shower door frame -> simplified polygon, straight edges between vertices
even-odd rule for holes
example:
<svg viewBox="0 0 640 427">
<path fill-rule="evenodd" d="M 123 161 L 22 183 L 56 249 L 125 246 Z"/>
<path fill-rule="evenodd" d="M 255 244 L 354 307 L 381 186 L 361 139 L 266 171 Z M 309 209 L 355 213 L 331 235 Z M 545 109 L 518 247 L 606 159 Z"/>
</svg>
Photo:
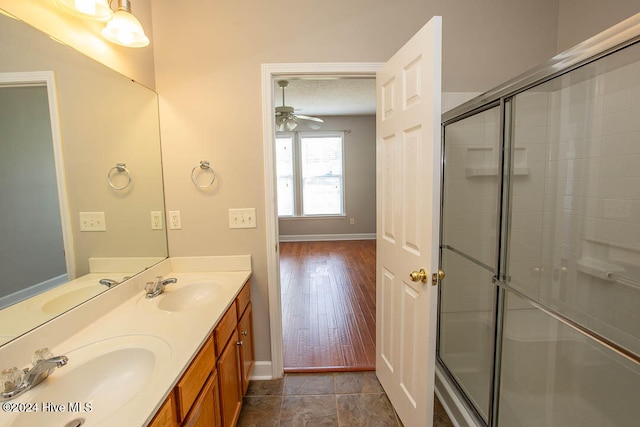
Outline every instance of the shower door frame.
<svg viewBox="0 0 640 427">
<path fill-rule="evenodd" d="M 443 114 L 441 122 L 441 163 L 443 170 L 441 185 L 441 197 L 440 214 L 444 219 L 445 171 L 446 163 L 445 150 L 446 126 L 450 125 L 499 105 L 501 126 L 499 141 L 498 176 L 496 240 L 496 257 L 492 267 L 496 270 L 492 280 L 495 285 L 495 305 L 493 331 L 494 335 L 489 402 L 488 422 L 485 423 L 482 417 L 440 356 L 441 303 L 442 291 L 440 286 L 438 293 L 438 321 L 436 343 L 436 360 L 438 367 L 444 371 L 447 381 L 453 385 L 458 398 L 462 398 L 463 403 L 477 425 L 496 427 L 498 423 L 498 409 L 500 389 L 501 355 L 505 303 L 507 290 L 524 299 L 545 313 L 568 326 L 600 342 L 611 349 L 640 364 L 640 358 L 635 354 L 597 333 L 581 325 L 559 312 L 541 304 L 509 286 L 506 274 L 508 262 L 508 248 L 511 212 L 511 183 L 512 155 L 515 96 L 532 88 L 632 45 L 640 42 L 640 12 L 624 21 L 550 59 L 542 64 Z M 441 225 L 439 262 L 442 266 L 443 250 L 443 228 Z M 446 278 L 442 285 L 446 287 Z"/>
</svg>

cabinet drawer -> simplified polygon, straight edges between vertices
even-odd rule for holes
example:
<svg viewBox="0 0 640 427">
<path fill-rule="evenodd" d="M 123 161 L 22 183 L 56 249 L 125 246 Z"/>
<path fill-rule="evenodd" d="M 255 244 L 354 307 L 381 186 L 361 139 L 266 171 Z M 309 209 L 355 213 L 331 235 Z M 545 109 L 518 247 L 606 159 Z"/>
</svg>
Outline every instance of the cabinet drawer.
<svg viewBox="0 0 640 427">
<path fill-rule="evenodd" d="M 236 305 L 232 304 L 222 318 L 218 324 L 215 328 L 214 332 L 216 348 L 217 352 L 215 353 L 219 356 L 222 352 L 222 350 L 231 335 L 236 328 L 237 322 L 237 314 Z"/>
<path fill-rule="evenodd" d="M 176 387 L 178 415 L 179 421 L 183 421 L 200 392 L 207 379 L 215 367 L 215 353 L 213 339 L 210 336 L 183 376 Z"/>
<path fill-rule="evenodd" d="M 246 308 L 249 303 L 251 298 L 250 287 L 250 281 L 247 281 L 238 295 L 236 299 L 237 311 L 238 320 L 242 316 Z"/>
</svg>

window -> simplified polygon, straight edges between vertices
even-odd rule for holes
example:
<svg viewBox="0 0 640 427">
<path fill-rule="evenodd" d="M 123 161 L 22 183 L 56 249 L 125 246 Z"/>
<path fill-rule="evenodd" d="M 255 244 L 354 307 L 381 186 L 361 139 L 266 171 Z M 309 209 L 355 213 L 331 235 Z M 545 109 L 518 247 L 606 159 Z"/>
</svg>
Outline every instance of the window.
<svg viewBox="0 0 640 427">
<path fill-rule="evenodd" d="M 276 140 L 276 160 L 278 207 L 278 215 L 282 217 L 344 215 L 343 133 L 326 133 L 296 132 L 294 133 L 278 133 Z"/>
</svg>

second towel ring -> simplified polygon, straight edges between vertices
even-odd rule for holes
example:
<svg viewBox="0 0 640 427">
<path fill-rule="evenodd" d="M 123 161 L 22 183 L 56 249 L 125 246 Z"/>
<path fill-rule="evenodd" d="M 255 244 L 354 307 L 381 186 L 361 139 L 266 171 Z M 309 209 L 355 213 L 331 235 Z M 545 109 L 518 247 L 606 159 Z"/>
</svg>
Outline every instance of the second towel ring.
<svg viewBox="0 0 640 427">
<path fill-rule="evenodd" d="M 112 167 L 109 171 L 107 175 L 108 182 L 111 187 L 116 190 L 122 190 L 128 187 L 132 180 L 131 174 L 127 168 L 125 163 L 117 163 L 116 166 Z M 122 186 L 117 186 L 112 182 L 112 177 L 117 173 L 122 173 L 124 172 L 127 176 L 127 182 Z M 116 173 L 112 173 L 115 171 Z"/>
<path fill-rule="evenodd" d="M 200 188 L 207 188 L 213 185 L 215 181 L 216 177 L 215 171 L 213 169 L 210 165 L 209 161 L 204 160 L 200 161 L 199 165 L 195 166 L 192 170 L 191 175 L 191 179 L 194 184 L 195 185 Z M 196 180 L 196 172 L 198 168 L 202 170 L 207 170 L 211 172 L 212 176 L 211 181 L 203 185 L 199 184 Z"/>
</svg>

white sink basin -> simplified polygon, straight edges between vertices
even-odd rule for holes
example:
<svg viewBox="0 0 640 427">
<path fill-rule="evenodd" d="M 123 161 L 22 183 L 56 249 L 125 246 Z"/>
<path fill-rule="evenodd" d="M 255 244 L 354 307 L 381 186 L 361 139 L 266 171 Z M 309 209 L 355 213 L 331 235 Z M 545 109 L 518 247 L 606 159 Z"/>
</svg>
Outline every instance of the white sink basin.
<svg viewBox="0 0 640 427">
<path fill-rule="evenodd" d="M 169 345 L 162 339 L 148 335 L 130 335 L 103 340 L 63 354 L 69 358 L 67 365 L 57 369 L 42 383 L 11 402 L 34 403 L 38 405 L 38 412 L 17 414 L 8 424 L 13 427 L 44 425 L 63 426 L 72 421 L 81 418 L 85 420 L 87 425 L 95 425 L 103 422 L 108 425 L 108 419 L 129 405 L 136 405 L 148 398 L 149 391 L 158 389 L 157 383 L 169 363 L 171 352 Z M 51 408 L 64 408 L 64 412 L 51 410 Z M 42 407 L 42 404 L 50 404 L 57 406 Z"/>
<path fill-rule="evenodd" d="M 214 282 L 199 282 L 191 282 L 172 284 L 167 285 L 163 293 L 153 298 L 149 299 L 143 296 L 138 302 L 138 306 L 142 306 L 147 307 L 152 306 L 163 311 L 170 312 L 178 312 L 188 310 L 197 309 L 204 306 L 220 295 L 220 287 Z"/>
</svg>

